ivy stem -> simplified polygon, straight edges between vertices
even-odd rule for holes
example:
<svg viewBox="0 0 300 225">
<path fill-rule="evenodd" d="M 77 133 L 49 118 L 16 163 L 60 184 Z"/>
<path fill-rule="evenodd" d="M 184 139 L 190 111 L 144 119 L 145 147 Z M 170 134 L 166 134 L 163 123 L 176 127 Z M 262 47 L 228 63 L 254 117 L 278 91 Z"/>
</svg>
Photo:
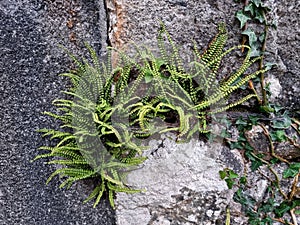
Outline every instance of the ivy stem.
<svg viewBox="0 0 300 225">
<path fill-rule="evenodd" d="M 298 187 L 297 187 L 300 174 L 297 174 L 295 178 L 294 179 L 291 190 L 289 198 L 290 201 L 293 199 L 298 189 Z"/>
<path fill-rule="evenodd" d="M 275 177 L 276 181 L 275 180 L 276 184 L 275 184 L 281 194 L 286 201 L 288 198 L 287 196 L 281 188 L 280 181 L 280 179 L 276 171 L 272 168 L 270 163 L 267 161 L 259 157 L 255 154 L 253 152 L 249 153 L 255 158 L 266 164 L 268 168 Z"/>
<path fill-rule="evenodd" d="M 298 225 L 297 219 L 294 213 L 295 209 L 291 209 L 290 212 L 293 222 L 294 225 Z"/>
<path fill-rule="evenodd" d="M 267 41 L 268 29 L 268 25 L 266 17 L 265 12 L 263 12 L 264 19 L 265 21 L 264 38 L 261 50 L 262 50 L 262 55 L 259 62 L 259 70 L 262 70 L 264 66 L 264 56 L 266 48 Z M 260 82 L 262 94 L 262 105 L 264 106 L 268 104 L 267 94 L 265 84 L 265 72 L 262 72 L 260 75 Z"/>
<path fill-rule="evenodd" d="M 290 162 L 282 157 L 277 155 L 275 152 L 274 145 L 271 137 L 269 132 L 266 127 L 262 124 L 258 124 L 264 131 L 264 133 L 268 139 L 269 143 L 270 143 L 270 147 L 271 155 L 282 162 L 287 163 L 289 166 L 290 164 Z"/>
<path fill-rule="evenodd" d="M 274 221 L 279 222 L 283 224 L 292 225 L 296 225 L 294 224 L 293 224 L 284 220 L 281 218 L 270 218 Z"/>
</svg>

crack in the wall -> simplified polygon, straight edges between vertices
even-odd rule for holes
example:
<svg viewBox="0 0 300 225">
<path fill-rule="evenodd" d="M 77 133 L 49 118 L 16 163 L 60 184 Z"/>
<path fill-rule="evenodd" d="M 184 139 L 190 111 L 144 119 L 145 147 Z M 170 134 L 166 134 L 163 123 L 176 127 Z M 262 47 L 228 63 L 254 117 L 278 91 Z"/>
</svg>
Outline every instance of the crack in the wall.
<svg viewBox="0 0 300 225">
<path fill-rule="evenodd" d="M 108 40 L 112 47 L 119 48 L 123 47 L 123 42 L 121 41 L 121 37 L 123 29 L 124 19 L 124 13 L 122 0 L 109 0 L 107 1 L 106 2 L 106 6 L 108 18 Z"/>
<path fill-rule="evenodd" d="M 109 14 L 107 6 L 107 0 L 100 0 L 96 2 L 98 2 L 99 16 L 99 26 L 101 42 L 101 47 L 100 54 L 101 56 L 105 55 L 107 51 L 107 47 L 112 45 L 111 44 L 108 36 L 109 22 Z"/>
<path fill-rule="evenodd" d="M 106 21 L 107 25 L 106 30 L 106 46 L 112 47 L 116 49 L 121 49 L 125 46 L 121 38 L 123 31 L 123 27 L 125 19 L 124 10 L 124 5 L 122 0 L 103 0 L 104 8 L 106 12 Z M 116 51 L 113 51 L 111 55 L 111 62 L 113 66 L 117 64 L 118 54 Z"/>
<path fill-rule="evenodd" d="M 110 20 L 110 14 L 108 8 L 107 0 L 103 0 L 103 5 L 105 13 L 106 30 L 106 35 L 105 39 L 107 47 L 111 47 L 112 46 L 109 36 Z"/>
</svg>

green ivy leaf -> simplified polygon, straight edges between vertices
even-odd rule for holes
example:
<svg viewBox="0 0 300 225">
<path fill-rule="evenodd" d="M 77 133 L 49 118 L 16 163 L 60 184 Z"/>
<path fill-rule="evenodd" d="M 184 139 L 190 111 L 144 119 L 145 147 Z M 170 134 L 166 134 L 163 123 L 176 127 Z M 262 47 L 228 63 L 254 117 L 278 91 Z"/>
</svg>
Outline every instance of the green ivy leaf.
<svg viewBox="0 0 300 225">
<path fill-rule="evenodd" d="M 255 160 L 251 160 L 251 166 L 250 167 L 252 172 L 256 170 L 261 166 L 264 164 L 261 162 L 262 161 L 255 158 L 253 159 Z"/>
<path fill-rule="evenodd" d="M 233 173 L 233 170 L 229 170 L 228 178 L 233 179 L 238 178 L 238 173 L 237 175 L 234 171 Z"/>
<path fill-rule="evenodd" d="M 224 180 L 227 175 L 226 171 L 222 170 L 223 171 L 219 171 L 220 178 L 223 180 L 223 178 Z"/>
<path fill-rule="evenodd" d="M 278 130 L 271 132 L 270 135 L 273 141 L 277 141 L 282 142 L 287 140 L 287 138 L 286 134 L 284 130 Z"/>
<path fill-rule="evenodd" d="M 261 34 L 258 38 L 259 41 L 262 42 L 263 42 L 266 36 L 265 32 Z"/>
<path fill-rule="evenodd" d="M 230 136 L 230 135 L 226 128 L 224 130 L 223 128 L 220 134 L 220 137 L 225 138 L 231 137 Z"/>
<path fill-rule="evenodd" d="M 249 208 L 253 208 L 254 204 L 255 204 L 255 200 L 251 197 L 246 195 L 247 194 L 244 194 L 242 189 L 240 187 L 234 194 L 233 198 L 234 200 L 235 201 L 243 205 L 244 207 Z"/>
<path fill-rule="evenodd" d="M 241 142 L 232 142 L 234 143 L 230 143 L 230 149 L 244 149 L 244 148 Z"/>
<path fill-rule="evenodd" d="M 248 140 L 244 137 L 246 136 L 240 135 L 237 140 L 241 142 L 244 142 Z"/>
<path fill-rule="evenodd" d="M 257 41 L 258 38 L 257 37 L 254 31 L 250 29 L 248 29 L 244 31 L 243 30 L 242 34 L 248 36 L 249 40 L 249 44 L 250 46 L 254 45 Z"/>
<path fill-rule="evenodd" d="M 244 9 L 246 12 L 250 12 L 253 17 L 256 9 L 256 8 L 254 4 L 252 3 L 249 4 L 244 7 Z"/>
<path fill-rule="evenodd" d="M 232 188 L 235 183 L 232 179 L 228 178 L 226 178 L 225 181 L 229 189 L 233 189 Z"/>
<path fill-rule="evenodd" d="M 271 113 L 275 111 L 271 106 L 267 105 L 265 106 L 260 106 L 259 109 L 261 112 Z"/>
<path fill-rule="evenodd" d="M 262 4 L 261 0 L 251 0 L 251 2 L 255 4 L 256 7 L 260 7 L 261 3 Z"/>
<path fill-rule="evenodd" d="M 265 68 L 268 70 L 273 69 L 271 68 L 277 65 L 277 64 L 273 62 L 266 62 L 265 64 Z"/>
<path fill-rule="evenodd" d="M 258 8 L 260 9 L 255 10 L 255 19 L 256 19 L 261 23 L 267 22 L 265 20 L 264 12 L 264 9 L 262 8 Z"/>
<path fill-rule="evenodd" d="M 254 31 L 250 29 L 248 29 L 244 31 L 243 30 L 242 34 L 248 36 L 249 44 L 251 48 L 251 51 L 250 56 L 252 57 L 256 57 L 261 55 L 260 46 L 258 42 L 258 38 Z"/>
<path fill-rule="evenodd" d="M 272 121 L 272 127 L 278 129 L 286 129 L 290 127 L 292 123 L 291 119 L 288 115 L 287 113 L 284 113 L 282 117 L 280 118 L 278 118 Z"/>
<path fill-rule="evenodd" d="M 296 207 L 300 205 L 300 200 L 295 200 L 291 201 L 283 201 L 279 206 L 275 208 L 274 212 L 277 218 L 279 218 L 283 217 L 284 214 L 290 210 L 295 208 Z"/>
<path fill-rule="evenodd" d="M 289 168 L 285 169 L 287 170 L 284 170 L 283 174 L 283 178 L 290 178 L 290 177 L 292 178 L 296 176 L 299 172 L 300 167 L 300 163 L 293 163 L 291 164 L 290 164 Z"/>
<path fill-rule="evenodd" d="M 262 219 L 261 223 L 258 225 L 272 225 L 273 223 L 273 219 L 269 216 L 265 217 L 267 218 Z"/>
<path fill-rule="evenodd" d="M 257 116 L 253 116 L 249 115 L 248 117 L 251 122 L 252 125 L 257 125 L 257 123 L 259 119 Z"/>
<path fill-rule="evenodd" d="M 246 24 L 248 20 L 251 20 L 251 17 L 250 17 L 243 12 L 243 10 L 239 10 L 236 14 L 236 18 L 240 21 L 240 28 L 243 28 L 245 24 Z"/>
<path fill-rule="evenodd" d="M 276 114 L 277 113 L 281 110 L 285 108 L 279 105 L 274 105 L 276 104 L 272 105 L 272 109 L 273 107 Z"/>
<path fill-rule="evenodd" d="M 250 56 L 252 57 L 256 57 L 261 56 L 262 52 L 257 48 L 251 48 L 251 51 Z"/>
<path fill-rule="evenodd" d="M 221 118 L 219 122 L 223 125 L 225 125 L 226 128 L 229 128 L 232 124 L 232 122 L 228 119 L 226 117 L 222 117 L 224 118 Z"/>
<path fill-rule="evenodd" d="M 236 120 L 235 124 L 238 125 L 247 125 L 247 121 L 245 120 L 241 117 L 240 117 Z"/>
<path fill-rule="evenodd" d="M 282 202 L 279 206 L 275 208 L 274 212 L 277 218 L 281 218 L 286 212 L 288 212 L 291 208 L 288 204 L 287 202 Z"/>
<path fill-rule="evenodd" d="M 247 182 L 247 178 L 244 176 L 242 176 L 239 181 L 241 184 L 245 185 Z"/>
<path fill-rule="evenodd" d="M 259 206 L 258 212 L 262 212 L 266 213 L 271 212 L 273 211 L 275 207 L 274 208 L 275 202 L 274 198 L 269 198 L 265 204 L 263 204 L 260 208 Z"/>
</svg>

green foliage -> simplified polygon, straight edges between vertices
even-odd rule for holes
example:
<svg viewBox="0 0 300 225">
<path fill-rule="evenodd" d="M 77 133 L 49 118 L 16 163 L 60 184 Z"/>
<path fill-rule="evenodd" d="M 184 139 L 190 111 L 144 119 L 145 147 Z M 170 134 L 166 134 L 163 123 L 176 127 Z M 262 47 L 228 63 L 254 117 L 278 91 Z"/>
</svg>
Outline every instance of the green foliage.
<svg viewBox="0 0 300 225">
<path fill-rule="evenodd" d="M 300 171 L 300 163 L 296 162 L 291 163 L 285 159 L 275 154 L 274 149 L 274 144 L 285 141 L 290 141 L 290 137 L 288 137 L 286 130 L 292 128 L 297 129 L 294 123 L 299 121 L 289 117 L 289 113 L 281 107 L 277 105 L 270 104 L 267 106 L 271 109 L 272 115 L 272 119 L 265 117 L 265 114 L 258 114 L 250 115 L 246 118 L 239 117 L 235 122 L 235 125 L 239 131 L 239 136 L 236 142 L 234 142 L 229 138 L 229 145 L 231 149 L 239 149 L 243 151 L 246 158 L 251 164 L 251 170 L 254 171 L 258 170 L 262 165 L 266 166 L 272 174 L 269 181 L 268 192 L 264 195 L 271 197 L 261 202 L 257 202 L 249 195 L 249 191 L 247 189 L 247 177 L 243 177 L 239 178 L 234 176 L 230 179 L 230 171 L 226 170 L 219 172 L 222 179 L 228 179 L 227 183 L 230 190 L 234 186 L 239 187 L 234 196 L 234 200 L 243 206 L 243 210 L 248 218 L 249 224 L 266 225 L 273 224 L 274 216 L 282 221 L 284 221 L 281 217 L 287 217 L 287 214 L 299 206 L 299 200 L 294 196 L 297 189 L 297 177 Z M 245 137 L 245 132 L 249 131 L 254 125 L 262 127 L 265 135 L 270 145 L 270 152 L 263 154 L 249 144 L 249 139 Z M 289 180 L 292 184 L 289 189 L 293 191 L 288 195 L 284 193 L 280 186 L 283 179 Z M 273 168 L 279 163 L 285 163 L 289 166 L 279 175 Z M 291 182 L 290 178 L 294 179 L 296 181 Z M 267 153 L 267 159 L 265 157 Z"/>
<path fill-rule="evenodd" d="M 145 147 L 136 140 L 149 137 L 156 132 L 165 132 L 174 131 L 181 137 L 189 138 L 196 132 L 207 132 L 208 117 L 243 103 L 256 95 L 251 93 L 225 105 L 223 100 L 229 98 L 239 87 L 266 70 L 261 70 L 245 75 L 246 70 L 260 58 L 250 59 L 250 48 L 243 45 L 224 50 L 227 34 L 225 24 L 220 24 L 218 33 L 207 49 L 201 55 L 196 47 L 193 54 L 197 57 L 190 65 L 184 66 L 179 54 L 178 49 L 163 25 L 162 24 L 158 37 L 158 44 L 160 51 L 160 57 L 156 57 L 147 47 L 138 47 L 136 56 L 131 57 L 112 48 L 108 49 L 108 62 L 100 63 L 95 51 L 88 45 L 86 46 L 90 54 L 90 60 L 86 59 L 79 60 L 74 55 L 69 54 L 77 66 L 77 71 L 62 74 L 70 79 L 72 87 L 65 92 L 67 99 L 58 99 L 52 102 L 58 108 L 59 113 L 46 112 L 45 114 L 62 123 L 59 129 L 40 129 L 44 137 L 49 137 L 56 145 L 40 147 L 44 151 L 34 159 L 47 158 L 53 158 L 47 164 L 57 164 L 62 166 L 51 174 L 47 181 L 48 184 L 56 175 L 65 179 L 59 187 L 69 187 L 78 180 L 94 179 L 97 183 L 95 188 L 85 202 L 95 199 L 94 208 L 99 202 L 106 191 L 110 202 L 114 208 L 114 194 L 118 192 L 135 193 L 140 190 L 133 190 L 126 185 L 125 178 L 128 172 L 141 164 L 146 158 L 141 156 Z M 245 48 L 249 50 L 241 66 L 228 77 L 220 82 L 217 82 L 217 76 L 222 59 L 231 52 L 240 48 Z M 119 54 L 118 66 L 112 68 L 110 58 L 112 50 Z M 152 123 L 156 118 L 170 125 L 157 130 L 157 126 Z M 228 171 L 228 183 L 237 176 L 232 172 Z M 144 96 L 137 94 L 145 92 Z M 147 88 L 142 89 L 147 84 Z M 123 122 L 128 120 L 128 124 Z"/>
<path fill-rule="evenodd" d="M 251 57 L 254 57 L 259 56 L 264 54 L 264 50 L 261 50 L 261 47 L 265 41 L 266 35 L 266 33 L 259 34 L 250 28 L 247 28 L 247 23 L 253 21 L 257 23 L 262 24 L 266 26 L 269 26 L 265 15 L 270 9 L 266 6 L 260 1 L 254 0 L 249 0 L 248 4 L 245 5 L 243 9 L 238 11 L 236 14 L 236 18 L 239 20 L 240 24 L 240 28 L 244 28 L 242 34 L 248 37 L 249 46 L 250 46 L 252 51 L 251 53 Z"/>
<path fill-rule="evenodd" d="M 240 189 L 235 193 L 234 200 L 240 203 L 243 207 L 246 212 L 246 216 L 248 217 L 248 223 L 251 225 L 271 225 L 273 224 L 273 220 L 270 215 L 270 214 L 274 209 L 276 203 L 275 203 L 273 198 L 268 199 L 267 201 L 256 209 L 255 210 L 256 201 L 252 198 L 243 193 L 241 189 Z"/>
<path fill-rule="evenodd" d="M 279 218 L 283 216 L 284 214 L 297 207 L 298 206 L 300 206 L 300 201 L 298 198 L 297 200 L 289 201 L 283 201 L 280 205 L 275 208 L 274 212 L 277 218 Z"/>
<path fill-rule="evenodd" d="M 242 40 L 242 44 L 248 43 L 251 48 L 250 57 L 256 57 L 261 56 L 259 63 L 259 67 L 261 70 L 264 66 L 264 56 L 267 50 L 267 39 L 268 31 L 270 27 L 276 28 L 276 25 L 270 24 L 267 20 L 267 12 L 271 10 L 260 0 L 250 0 L 248 1 L 241 1 L 244 6 L 242 10 L 240 10 L 236 13 L 236 17 L 240 23 L 240 27 L 242 30 L 241 34 L 243 35 Z M 257 97 L 261 106 L 264 110 L 268 110 L 267 104 L 268 102 L 267 96 L 269 91 L 267 85 L 265 85 L 264 73 L 260 73 L 260 84 L 261 88 L 262 98 Z M 274 63 L 266 62 L 266 68 L 271 69 L 275 65 Z M 254 86 L 252 88 L 256 93 Z M 262 29 L 258 29 L 261 25 Z M 260 31 L 263 29 L 263 32 Z"/>
<path fill-rule="evenodd" d="M 237 174 L 232 170 L 227 168 L 222 171 L 219 171 L 220 177 L 221 179 L 225 180 L 226 183 L 229 189 L 233 189 L 232 188 L 235 183 L 235 179 L 239 177 L 238 174 Z"/>
<path fill-rule="evenodd" d="M 293 163 L 291 164 L 290 164 L 288 168 L 285 170 L 284 170 L 283 174 L 283 178 L 287 178 L 291 177 L 292 178 L 299 174 L 300 170 L 300 163 Z"/>
</svg>

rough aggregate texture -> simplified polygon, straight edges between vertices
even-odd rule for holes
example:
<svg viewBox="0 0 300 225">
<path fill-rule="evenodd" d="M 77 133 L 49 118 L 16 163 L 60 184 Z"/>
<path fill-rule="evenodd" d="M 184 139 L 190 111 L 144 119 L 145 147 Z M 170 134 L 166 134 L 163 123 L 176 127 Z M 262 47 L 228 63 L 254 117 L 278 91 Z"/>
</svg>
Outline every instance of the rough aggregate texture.
<svg viewBox="0 0 300 225">
<path fill-rule="evenodd" d="M 83 41 L 87 41 L 100 50 L 100 32 L 98 28 L 98 22 L 99 10 L 95 2 L 90 0 L 80 1 L 71 0 L 67 1 L 56 0 L 52 1 L 14 0 L 16 1 L 0 1 L 0 101 L 0 122 L 1 126 L 0 137 L 0 224 L 22 225 L 79 224 L 104 224 L 111 225 L 115 223 L 114 214 L 107 201 L 103 201 L 96 210 L 89 204 L 83 205 L 82 201 L 87 197 L 92 188 L 92 184 L 84 183 L 79 183 L 68 190 L 57 189 L 60 182 L 57 178 L 46 187 L 45 180 L 56 167 L 43 164 L 43 160 L 31 163 L 30 161 L 40 152 L 36 149 L 40 146 L 48 144 L 35 130 L 46 127 L 55 127 L 59 126 L 47 116 L 42 115 L 42 111 L 55 111 L 50 102 L 56 98 L 61 97 L 60 91 L 65 89 L 68 84 L 66 79 L 57 76 L 58 73 L 68 71 L 72 66 L 68 56 L 57 44 L 61 44 L 76 55 L 83 52 Z"/>
</svg>

